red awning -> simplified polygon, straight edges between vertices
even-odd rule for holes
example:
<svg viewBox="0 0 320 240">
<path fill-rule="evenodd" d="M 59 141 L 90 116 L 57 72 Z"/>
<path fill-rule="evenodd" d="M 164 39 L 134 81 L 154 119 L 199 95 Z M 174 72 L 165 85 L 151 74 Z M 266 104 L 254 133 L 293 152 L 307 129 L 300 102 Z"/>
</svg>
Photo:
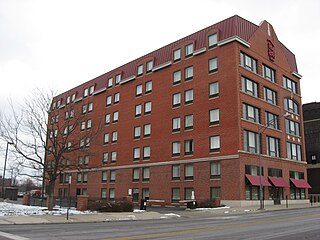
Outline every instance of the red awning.
<svg viewBox="0 0 320 240">
<path fill-rule="evenodd" d="M 286 182 L 284 178 L 276 177 L 268 177 L 272 184 L 276 187 L 289 187 L 289 183 Z"/>
<path fill-rule="evenodd" d="M 248 180 L 251 184 L 251 185 L 256 186 L 260 186 L 260 176 L 249 175 L 247 174 L 245 175 Z M 266 176 L 262 176 L 262 185 L 268 187 L 266 186 L 271 186 L 271 185 L 268 180 Z"/>
<path fill-rule="evenodd" d="M 311 187 L 305 179 L 294 179 L 290 178 L 290 181 L 293 183 L 295 187 L 300 188 L 311 188 Z"/>
</svg>

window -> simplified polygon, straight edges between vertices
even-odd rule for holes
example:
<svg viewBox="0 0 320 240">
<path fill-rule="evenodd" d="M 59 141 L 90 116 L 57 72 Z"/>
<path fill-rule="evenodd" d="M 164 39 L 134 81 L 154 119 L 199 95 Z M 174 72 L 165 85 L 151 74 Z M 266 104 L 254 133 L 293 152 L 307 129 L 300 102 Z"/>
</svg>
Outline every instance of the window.
<svg viewBox="0 0 320 240">
<path fill-rule="evenodd" d="M 118 136 L 117 131 L 113 132 L 112 133 L 112 143 L 116 143 L 118 138 Z"/>
<path fill-rule="evenodd" d="M 146 167 L 142 169 L 143 179 L 141 180 L 145 181 L 149 181 L 150 177 L 150 169 L 147 167 Z"/>
<path fill-rule="evenodd" d="M 265 113 L 265 125 L 270 128 L 277 129 L 279 130 L 279 120 L 278 122 L 279 118 L 278 115 L 272 114 L 274 113 L 266 112 Z"/>
<path fill-rule="evenodd" d="M 262 67 L 263 73 L 263 77 L 267 79 L 272 82 L 276 82 L 275 79 L 275 70 L 263 64 Z"/>
<path fill-rule="evenodd" d="M 107 176 L 108 172 L 106 171 L 102 171 L 102 183 L 108 182 L 107 181 Z"/>
<path fill-rule="evenodd" d="M 186 115 L 184 121 L 185 119 L 185 127 L 184 129 L 186 130 L 193 129 L 193 114 L 189 115 Z"/>
<path fill-rule="evenodd" d="M 181 102 L 181 94 L 180 93 L 177 93 L 173 94 L 173 107 L 175 107 L 180 106 Z"/>
<path fill-rule="evenodd" d="M 77 173 L 77 183 L 81 183 L 82 181 L 82 173 Z"/>
<path fill-rule="evenodd" d="M 212 82 L 214 83 L 210 83 L 209 86 L 209 98 L 218 97 L 219 95 L 219 82 Z"/>
<path fill-rule="evenodd" d="M 210 139 L 210 152 L 219 152 L 220 150 L 220 136 L 211 136 Z"/>
<path fill-rule="evenodd" d="M 106 97 L 106 106 L 110 106 L 112 102 L 112 96 L 110 95 Z"/>
<path fill-rule="evenodd" d="M 146 93 L 151 93 L 152 91 L 152 81 L 150 80 L 151 81 L 147 81 L 145 84 L 145 93 L 148 94 Z"/>
<path fill-rule="evenodd" d="M 221 187 L 212 187 L 210 188 L 211 196 L 210 194 L 211 200 L 214 200 L 216 198 L 221 198 Z"/>
<path fill-rule="evenodd" d="M 174 62 L 179 61 L 181 58 L 181 49 L 178 49 L 173 52 L 173 56 Z"/>
<path fill-rule="evenodd" d="M 109 78 L 108 81 L 107 88 L 111 88 L 113 84 L 113 78 Z"/>
<path fill-rule="evenodd" d="M 151 124 L 145 124 L 144 127 L 144 137 L 149 137 L 151 134 Z"/>
<path fill-rule="evenodd" d="M 88 112 L 92 112 L 93 108 L 93 103 L 89 103 L 88 106 Z"/>
<path fill-rule="evenodd" d="M 149 199 L 149 193 L 150 195 L 149 188 L 142 188 L 142 198 L 145 199 Z"/>
<path fill-rule="evenodd" d="M 90 119 L 88 120 L 87 121 L 87 129 L 90 129 L 92 126 L 92 120 Z"/>
<path fill-rule="evenodd" d="M 245 165 L 245 174 L 256 176 L 259 176 L 260 175 L 260 171 L 258 166 L 252 165 Z M 261 172 L 263 177 L 264 173 L 263 166 L 261 170 Z"/>
<path fill-rule="evenodd" d="M 192 155 L 194 150 L 193 140 L 192 139 L 190 140 L 185 140 L 184 143 L 184 152 L 185 150 L 184 154 L 187 155 Z"/>
<path fill-rule="evenodd" d="M 109 142 L 109 133 L 105 133 L 104 136 L 104 144 L 108 144 Z"/>
<path fill-rule="evenodd" d="M 220 162 L 211 162 L 210 165 L 210 178 L 213 178 L 220 177 Z"/>
<path fill-rule="evenodd" d="M 101 188 L 101 199 L 107 199 L 107 189 L 105 188 Z"/>
<path fill-rule="evenodd" d="M 87 111 L 87 105 L 83 105 L 82 108 L 82 114 L 85 114 Z"/>
<path fill-rule="evenodd" d="M 219 113 L 219 109 L 213 109 L 209 111 L 209 119 L 210 125 L 214 125 L 219 124 L 219 118 L 220 120 Z"/>
<path fill-rule="evenodd" d="M 135 188 L 133 188 L 132 191 L 132 201 L 134 202 L 138 202 L 139 198 L 139 189 Z"/>
<path fill-rule="evenodd" d="M 117 111 L 113 113 L 113 121 L 114 123 L 118 122 L 119 112 Z"/>
<path fill-rule="evenodd" d="M 178 141 L 174 142 L 172 144 L 172 156 L 179 156 L 180 154 L 180 142 Z"/>
<path fill-rule="evenodd" d="M 87 97 L 88 95 L 88 89 L 86 88 L 85 90 L 84 88 L 83 97 Z"/>
<path fill-rule="evenodd" d="M 185 68 L 185 81 L 190 80 L 193 78 L 193 66 L 192 66 Z"/>
<path fill-rule="evenodd" d="M 296 102 L 291 99 L 287 98 L 285 98 L 284 101 L 284 109 L 287 111 L 294 113 L 299 114 L 299 110 L 298 105 Z"/>
<path fill-rule="evenodd" d="M 173 118 L 172 121 L 172 130 L 173 132 L 177 132 L 180 131 L 180 117 L 176 117 L 178 118 Z"/>
<path fill-rule="evenodd" d="M 144 106 L 144 114 L 150 114 L 151 112 L 152 103 L 150 102 L 146 102 Z"/>
<path fill-rule="evenodd" d="M 240 62 L 241 66 L 242 66 L 247 69 L 255 73 L 257 73 L 257 60 L 256 60 L 248 55 L 242 52 L 240 54 Z"/>
<path fill-rule="evenodd" d="M 297 83 L 294 81 L 284 76 L 283 77 L 283 87 L 296 94 L 298 93 Z"/>
<path fill-rule="evenodd" d="M 108 162 L 109 158 L 109 153 L 108 152 L 104 152 L 103 155 L 103 164 L 106 164 Z"/>
<path fill-rule="evenodd" d="M 179 71 L 175 71 L 173 74 L 173 83 L 174 85 L 180 83 L 181 81 L 181 70 L 177 70 Z"/>
<path fill-rule="evenodd" d="M 70 96 L 67 96 L 66 104 L 69 104 L 70 102 Z"/>
<path fill-rule="evenodd" d="M 121 79 L 121 74 L 119 74 L 115 76 L 115 85 L 118 85 L 120 83 Z"/>
<path fill-rule="evenodd" d="M 185 169 L 185 174 L 184 179 L 187 180 L 193 180 L 194 175 L 193 170 L 193 164 L 185 164 L 185 168 L 184 171 Z"/>
<path fill-rule="evenodd" d="M 291 134 L 296 136 L 300 136 L 300 124 L 296 122 L 286 119 L 285 118 L 286 132 L 287 134 Z"/>
<path fill-rule="evenodd" d="M 74 102 L 76 98 L 76 94 L 72 94 L 72 98 L 71 101 Z"/>
<path fill-rule="evenodd" d="M 140 126 L 136 126 L 134 129 L 134 139 L 140 138 L 141 134 L 141 127 Z"/>
<path fill-rule="evenodd" d="M 114 188 L 110 188 L 109 191 L 109 200 L 114 200 L 115 198 L 115 189 Z"/>
<path fill-rule="evenodd" d="M 139 105 L 136 105 L 135 108 L 135 117 L 141 116 L 142 111 L 142 107 L 140 103 Z"/>
<path fill-rule="evenodd" d="M 274 91 L 268 88 L 264 87 L 264 100 L 268 102 L 269 103 L 274 104 L 272 105 L 277 105 L 277 93 Z"/>
<path fill-rule="evenodd" d="M 179 202 L 180 200 L 180 189 L 178 188 L 172 188 L 172 202 Z"/>
<path fill-rule="evenodd" d="M 111 151 L 111 162 L 116 162 L 117 158 L 117 152 L 113 151 L 112 153 Z"/>
<path fill-rule="evenodd" d="M 89 156 L 87 155 L 85 156 L 84 157 L 84 165 L 88 165 L 89 163 Z"/>
<path fill-rule="evenodd" d="M 110 170 L 110 182 L 115 182 L 116 178 L 116 171 L 114 170 Z"/>
<path fill-rule="evenodd" d="M 259 153 L 260 150 L 259 149 L 260 144 L 259 137 L 257 133 L 245 130 L 244 131 L 244 150 L 248 152 L 255 153 Z"/>
<path fill-rule="evenodd" d="M 217 33 L 213 34 L 209 36 L 208 37 L 208 48 L 212 48 L 216 46 L 217 46 L 217 34 L 215 34 Z"/>
<path fill-rule="evenodd" d="M 133 151 L 134 153 L 134 160 L 139 160 L 140 158 L 140 149 L 138 146 L 136 149 L 135 147 Z"/>
<path fill-rule="evenodd" d="M 143 74 L 143 64 L 141 65 L 139 65 L 137 69 L 137 76 L 139 76 Z"/>
<path fill-rule="evenodd" d="M 193 102 L 193 89 L 192 89 L 185 91 L 185 104 L 188 104 Z"/>
<path fill-rule="evenodd" d="M 253 122 L 260 123 L 260 109 L 257 108 L 247 104 L 243 103 L 243 118 L 249 121 Z"/>
<path fill-rule="evenodd" d="M 83 174 L 83 183 L 87 183 L 88 181 L 88 173 L 86 172 L 84 173 Z"/>
<path fill-rule="evenodd" d="M 146 73 L 148 73 L 152 71 L 153 65 L 153 61 L 151 60 L 152 61 L 148 61 L 146 64 Z"/>
<path fill-rule="evenodd" d="M 86 138 L 86 145 L 84 146 L 89 147 L 90 147 L 90 138 Z"/>
<path fill-rule="evenodd" d="M 143 159 L 150 159 L 150 146 L 146 146 L 144 147 L 143 148 Z"/>
<path fill-rule="evenodd" d="M 95 89 L 94 85 L 92 86 L 90 86 L 89 91 L 89 95 L 92 95 L 94 92 L 94 87 Z"/>
<path fill-rule="evenodd" d="M 136 96 L 141 96 L 142 94 L 142 84 L 140 84 L 136 86 Z"/>
<path fill-rule="evenodd" d="M 218 59 L 216 58 L 212 58 L 214 59 L 210 59 L 209 62 L 209 73 L 212 73 L 217 71 L 218 69 Z"/>
<path fill-rule="evenodd" d="M 180 178 L 180 165 L 173 165 L 172 168 L 172 180 L 179 180 Z"/>
<path fill-rule="evenodd" d="M 280 140 L 277 138 L 272 137 L 268 136 L 266 137 L 267 151 L 267 155 L 275 157 L 279 157 L 280 155 L 280 150 L 279 152 L 280 146 Z"/>
<path fill-rule="evenodd" d="M 110 122 L 110 114 L 106 114 L 105 117 L 105 124 L 109 124 Z"/>
<path fill-rule="evenodd" d="M 259 97 L 258 88 L 258 84 L 255 82 L 247 78 L 243 77 L 241 78 L 242 80 L 242 91 L 253 96 L 258 97 Z"/>
<path fill-rule="evenodd" d="M 140 178 L 140 169 L 138 168 L 133 168 L 133 180 L 134 182 L 138 182 Z"/>
<path fill-rule="evenodd" d="M 268 176 L 275 177 L 283 177 L 282 170 L 280 169 L 272 168 L 268 168 Z"/>
<path fill-rule="evenodd" d="M 115 104 L 119 103 L 120 97 L 120 93 L 118 92 L 119 93 L 115 93 L 114 96 L 114 104 Z"/>
<path fill-rule="evenodd" d="M 185 48 L 185 57 L 187 57 L 192 56 L 193 52 L 193 44 L 188 44 Z"/>
<path fill-rule="evenodd" d="M 81 123 L 80 129 L 81 131 L 85 130 L 86 126 L 86 122 L 84 121 L 82 122 Z"/>
<path fill-rule="evenodd" d="M 301 152 L 301 145 L 296 144 L 288 142 L 287 143 L 287 158 L 295 160 L 301 161 L 302 157 Z"/>
</svg>

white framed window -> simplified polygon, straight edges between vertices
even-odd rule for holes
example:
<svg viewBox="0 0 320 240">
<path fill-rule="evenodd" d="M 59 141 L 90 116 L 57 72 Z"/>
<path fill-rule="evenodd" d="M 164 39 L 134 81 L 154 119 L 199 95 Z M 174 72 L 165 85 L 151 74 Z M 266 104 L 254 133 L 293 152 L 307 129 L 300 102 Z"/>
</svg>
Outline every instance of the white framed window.
<svg viewBox="0 0 320 240">
<path fill-rule="evenodd" d="M 240 62 L 241 66 L 242 66 L 247 69 L 255 73 L 257 73 L 257 60 L 256 60 L 250 56 L 242 52 L 240 54 Z"/>
<path fill-rule="evenodd" d="M 257 133 L 245 130 L 244 131 L 244 150 L 248 152 L 255 153 L 259 153 L 260 149 L 260 144 L 259 137 Z"/>
<path fill-rule="evenodd" d="M 137 76 L 139 76 L 143 74 L 143 64 L 142 64 L 138 66 L 137 71 Z"/>
<path fill-rule="evenodd" d="M 292 92 L 296 94 L 298 93 L 298 86 L 296 82 L 285 76 L 283 76 L 283 87 Z"/>
<path fill-rule="evenodd" d="M 173 118 L 172 121 L 172 131 L 174 132 L 176 132 L 180 131 L 181 125 L 181 121 L 180 117 L 175 117 L 177 118 Z"/>
<path fill-rule="evenodd" d="M 300 161 L 302 160 L 301 147 L 301 145 L 288 142 L 287 143 L 287 158 L 295 160 Z"/>
<path fill-rule="evenodd" d="M 134 139 L 140 138 L 141 134 L 141 127 L 140 126 L 136 126 L 134 129 Z"/>
<path fill-rule="evenodd" d="M 292 121 L 288 119 L 285 119 L 285 121 L 286 133 L 289 134 L 297 136 L 300 136 L 300 124 L 297 122 Z"/>
<path fill-rule="evenodd" d="M 179 156 L 180 154 L 180 142 L 178 141 L 176 141 L 172 143 L 172 156 Z"/>
<path fill-rule="evenodd" d="M 113 113 L 113 120 L 114 124 L 116 122 L 118 122 L 119 114 L 119 112 L 117 111 Z"/>
<path fill-rule="evenodd" d="M 263 64 L 262 67 L 263 73 L 263 77 L 272 82 L 276 82 L 275 79 L 275 70 Z"/>
<path fill-rule="evenodd" d="M 173 54 L 173 58 L 174 62 L 177 61 L 179 61 L 181 58 L 181 49 L 177 49 L 175 50 L 174 50 Z"/>
<path fill-rule="evenodd" d="M 215 33 L 208 36 L 208 46 L 209 48 L 213 48 L 213 47 L 217 46 L 217 34 Z"/>
<path fill-rule="evenodd" d="M 277 105 L 277 92 L 274 91 L 268 88 L 264 87 L 264 100 L 268 102 L 269 103 L 274 104 L 272 105 Z"/>
<path fill-rule="evenodd" d="M 280 151 L 279 152 L 280 140 L 278 138 L 274 138 L 274 137 L 267 136 L 266 138 L 267 148 L 267 155 L 275 157 L 279 157 L 279 153 Z"/>
<path fill-rule="evenodd" d="M 145 124 L 144 127 L 144 137 L 147 137 L 151 135 L 151 124 Z"/>
<path fill-rule="evenodd" d="M 114 151 L 112 152 L 111 153 L 111 162 L 116 162 L 117 158 L 117 153 L 118 152 Z"/>
<path fill-rule="evenodd" d="M 147 62 L 146 65 L 146 73 L 148 73 L 152 71 L 153 67 L 153 61 L 151 60 Z"/>
<path fill-rule="evenodd" d="M 85 90 L 84 88 L 83 97 L 87 97 L 88 95 L 88 89 L 86 88 Z"/>
<path fill-rule="evenodd" d="M 66 104 L 69 104 L 70 102 L 70 96 L 67 96 Z"/>
<path fill-rule="evenodd" d="M 105 124 L 110 124 L 110 113 L 109 113 L 105 115 Z"/>
<path fill-rule="evenodd" d="M 140 103 L 139 105 L 136 105 L 135 108 L 135 116 L 138 117 L 136 116 L 141 116 L 142 111 L 142 107 Z"/>
<path fill-rule="evenodd" d="M 193 78 L 193 66 L 192 66 L 185 68 L 185 81 L 190 80 Z"/>
<path fill-rule="evenodd" d="M 181 93 L 177 93 L 173 94 L 173 101 L 172 99 L 173 103 L 173 107 L 175 107 L 180 106 L 181 102 Z"/>
<path fill-rule="evenodd" d="M 90 119 L 88 120 L 87 121 L 87 129 L 90 129 L 92 126 L 92 120 Z"/>
<path fill-rule="evenodd" d="M 218 59 L 216 58 L 211 58 L 213 59 L 209 59 L 209 65 L 208 63 L 209 67 L 209 73 L 212 73 L 218 71 Z"/>
<path fill-rule="evenodd" d="M 115 85 L 118 85 L 120 83 L 121 79 L 121 74 L 117 74 L 115 77 Z"/>
<path fill-rule="evenodd" d="M 113 85 L 113 78 L 109 78 L 108 81 L 107 88 L 111 88 Z"/>
<path fill-rule="evenodd" d="M 219 82 L 212 82 L 214 83 L 210 83 L 209 86 L 209 98 L 218 97 L 219 95 Z"/>
<path fill-rule="evenodd" d="M 243 118 L 249 121 L 253 122 L 260 123 L 260 109 L 250 105 L 243 103 Z"/>
<path fill-rule="evenodd" d="M 114 96 L 114 101 L 115 105 L 117 103 L 119 103 L 120 97 L 120 93 L 118 92 L 119 93 L 115 93 Z"/>
<path fill-rule="evenodd" d="M 181 82 L 181 70 L 177 70 L 179 71 L 175 71 L 173 74 L 173 84 L 177 84 Z"/>
<path fill-rule="evenodd" d="M 285 98 L 284 101 L 284 109 L 287 111 L 294 113 L 299 114 L 299 108 L 297 103 L 291 99 L 289 98 Z"/>
<path fill-rule="evenodd" d="M 112 102 L 112 96 L 110 95 L 106 97 L 106 106 L 110 106 Z"/>
<path fill-rule="evenodd" d="M 104 136 L 104 144 L 108 144 L 109 142 L 109 133 L 105 133 Z"/>
<path fill-rule="evenodd" d="M 150 80 L 151 81 L 147 81 L 145 84 L 145 93 L 148 93 L 152 92 L 152 81 Z"/>
<path fill-rule="evenodd" d="M 241 77 L 242 81 L 242 91 L 253 96 L 258 97 L 259 97 L 258 85 L 259 84 L 247 78 L 243 77 Z"/>
<path fill-rule="evenodd" d="M 82 108 L 82 114 L 85 114 L 87 111 L 87 105 L 83 105 Z"/>
<path fill-rule="evenodd" d="M 135 147 L 133 151 L 134 159 L 135 160 L 139 160 L 140 158 L 140 149 L 138 146 L 136 149 Z"/>
<path fill-rule="evenodd" d="M 80 130 L 82 131 L 86 129 L 86 122 L 84 121 L 82 122 L 81 123 Z"/>
<path fill-rule="evenodd" d="M 151 150 L 150 146 L 146 146 L 144 147 L 143 148 L 143 159 L 150 159 L 150 154 Z"/>
<path fill-rule="evenodd" d="M 112 143 L 118 142 L 117 141 L 118 139 L 118 135 L 117 131 L 113 131 L 115 132 L 112 132 Z"/>
<path fill-rule="evenodd" d="M 277 115 L 266 111 L 265 114 L 265 125 L 270 128 L 277 129 L 279 130 L 279 116 Z"/>
<path fill-rule="evenodd" d="M 185 47 L 185 57 L 187 57 L 192 56 L 193 52 L 193 44 L 191 44 L 193 43 L 189 44 L 186 46 Z"/>
<path fill-rule="evenodd" d="M 72 94 L 72 98 L 71 101 L 74 102 L 76 98 L 76 94 L 74 94 L 76 93 Z"/>
<path fill-rule="evenodd" d="M 216 152 L 220 151 L 220 136 L 211 136 L 210 139 L 210 152 Z"/>
<path fill-rule="evenodd" d="M 89 95 L 91 95 L 95 92 L 94 91 L 95 88 L 93 84 L 91 87 L 90 85 L 89 91 Z"/>
<path fill-rule="evenodd" d="M 185 124 L 184 129 L 186 130 L 193 129 L 194 120 L 193 118 L 193 114 L 189 114 L 191 115 L 186 115 L 184 119 L 185 120 Z"/>
<path fill-rule="evenodd" d="M 146 102 L 144 108 L 145 106 L 144 111 L 144 113 L 147 114 L 151 113 L 151 111 L 152 103 L 150 102 Z"/>
<path fill-rule="evenodd" d="M 212 125 L 219 124 L 220 116 L 219 118 L 220 113 L 219 115 L 219 109 L 213 109 L 209 111 L 209 121 L 210 125 Z"/>
<path fill-rule="evenodd" d="M 142 84 L 140 84 L 136 86 L 136 96 L 141 96 L 142 94 L 142 90 L 143 92 L 142 88 Z"/>
<path fill-rule="evenodd" d="M 186 90 L 185 93 L 185 104 L 189 104 L 193 102 L 193 89 L 188 89 L 190 90 Z"/>
</svg>

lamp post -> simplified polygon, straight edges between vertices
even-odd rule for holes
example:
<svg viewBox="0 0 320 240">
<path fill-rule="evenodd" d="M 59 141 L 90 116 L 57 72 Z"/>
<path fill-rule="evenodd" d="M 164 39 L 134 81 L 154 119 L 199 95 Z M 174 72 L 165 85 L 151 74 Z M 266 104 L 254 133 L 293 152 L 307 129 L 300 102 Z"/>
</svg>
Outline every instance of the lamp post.
<svg viewBox="0 0 320 240">
<path fill-rule="evenodd" d="M 258 209 L 263 210 L 264 208 L 263 189 L 262 176 L 262 160 L 261 156 L 262 140 L 262 134 L 264 131 L 269 125 L 269 124 L 281 118 L 282 117 L 286 117 L 290 115 L 287 111 L 286 113 L 278 118 L 278 119 L 274 118 L 269 121 L 264 125 L 262 125 L 258 124 L 258 128 L 259 146 L 259 190 L 260 208 Z"/>
<path fill-rule="evenodd" d="M 5 196 L 4 189 L 5 189 L 4 184 L 5 186 L 5 179 L 6 167 L 7 161 L 8 151 L 9 143 L 10 145 L 14 144 L 11 142 L 7 142 L 6 149 L 5 158 L 3 171 L 2 182 L 2 198 L 6 197 Z"/>
</svg>

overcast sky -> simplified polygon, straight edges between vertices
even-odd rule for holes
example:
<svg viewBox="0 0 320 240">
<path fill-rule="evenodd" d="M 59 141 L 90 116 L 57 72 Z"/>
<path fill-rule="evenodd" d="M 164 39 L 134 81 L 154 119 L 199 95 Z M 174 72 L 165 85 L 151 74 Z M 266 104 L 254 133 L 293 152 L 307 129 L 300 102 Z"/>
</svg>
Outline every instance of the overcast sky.
<svg viewBox="0 0 320 240">
<path fill-rule="evenodd" d="M 303 103 L 315 101 L 320 102 L 320 78 L 318 72 L 320 65 L 320 50 L 319 46 L 320 32 L 318 25 L 320 21 L 320 0 L 270 0 L 266 1 L 248 0 L 165 0 L 158 1 L 146 0 L 29 0 L 0 0 L 0 109 L 8 108 L 8 99 L 15 101 L 29 95 L 33 88 L 52 88 L 61 93 L 91 79 L 172 42 L 236 14 L 258 25 L 265 19 L 272 24 L 280 41 L 295 54 L 299 72 L 303 77 L 301 81 L 302 97 Z"/>
</svg>

